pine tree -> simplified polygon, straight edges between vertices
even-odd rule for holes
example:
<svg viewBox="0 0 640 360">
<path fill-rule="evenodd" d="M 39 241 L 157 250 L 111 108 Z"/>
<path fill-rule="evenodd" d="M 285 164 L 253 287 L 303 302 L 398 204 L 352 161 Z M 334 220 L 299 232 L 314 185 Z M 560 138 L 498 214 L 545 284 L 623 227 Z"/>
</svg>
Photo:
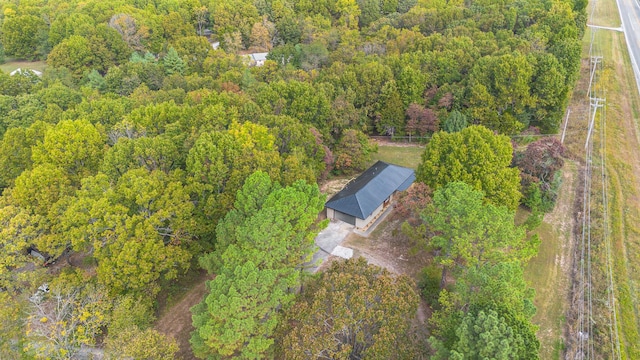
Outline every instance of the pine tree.
<svg viewBox="0 0 640 360">
<path fill-rule="evenodd" d="M 163 59 L 163 64 L 165 71 L 166 75 L 171 75 L 176 74 L 183 75 L 185 71 L 186 66 L 184 61 L 180 58 L 176 50 L 172 47 L 170 47 L 167 53 Z"/>
</svg>

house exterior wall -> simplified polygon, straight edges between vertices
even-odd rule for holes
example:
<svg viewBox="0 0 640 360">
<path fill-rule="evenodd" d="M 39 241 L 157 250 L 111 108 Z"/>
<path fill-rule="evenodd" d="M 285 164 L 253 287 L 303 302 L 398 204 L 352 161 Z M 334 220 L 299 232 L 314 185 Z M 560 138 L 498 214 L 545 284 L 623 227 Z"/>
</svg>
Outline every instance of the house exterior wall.
<svg viewBox="0 0 640 360">
<path fill-rule="evenodd" d="M 365 227 L 375 219 L 384 209 L 384 204 L 381 204 L 374 210 L 370 216 L 365 219 L 362 219 L 356 218 L 356 225 L 355 223 L 356 228 L 360 228 L 360 229 Z"/>
<path fill-rule="evenodd" d="M 383 212 L 386 207 L 390 205 L 394 194 L 392 194 L 377 207 L 366 219 L 362 219 L 340 212 L 330 208 L 326 208 L 326 214 L 328 219 L 333 219 L 342 221 L 350 224 L 355 225 L 356 228 L 360 229 L 364 228 L 368 225 L 373 221 Z"/>
<path fill-rule="evenodd" d="M 356 217 L 337 211 L 333 209 L 327 208 L 327 217 L 330 219 L 334 219 L 339 220 L 352 225 L 355 225 L 358 220 Z"/>
</svg>

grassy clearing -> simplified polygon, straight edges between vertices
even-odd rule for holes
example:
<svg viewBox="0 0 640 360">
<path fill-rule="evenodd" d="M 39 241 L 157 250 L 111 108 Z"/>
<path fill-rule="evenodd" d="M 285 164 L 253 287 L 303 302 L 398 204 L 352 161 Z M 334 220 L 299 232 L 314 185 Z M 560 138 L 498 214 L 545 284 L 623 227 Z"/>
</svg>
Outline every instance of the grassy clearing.
<svg viewBox="0 0 640 360">
<path fill-rule="evenodd" d="M 46 67 L 46 61 L 35 61 L 33 62 L 27 61 L 11 60 L 13 61 L 8 61 L 3 64 L 0 64 L 0 70 L 6 73 L 9 73 L 17 68 L 37 70 L 43 72 Z"/>
<path fill-rule="evenodd" d="M 558 259 L 561 252 L 561 244 L 560 237 L 552 225 L 543 222 L 534 232 L 541 238 L 539 253 L 529 263 L 526 269 L 526 278 L 529 283 L 536 291 L 534 302 L 537 308 L 537 312 L 532 321 L 539 326 L 538 337 L 541 342 L 540 359 L 559 359 L 562 351 L 562 330 L 564 326 L 564 310 L 563 301 L 557 301 L 563 298 L 561 289 L 566 289 L 566 277 L 560 276 Z"/>
<path fill-rule="evenodd" d="M 412 146 L 378 145 L 378 152 L 374 154 L 372 164 L 379 160 L 414 169 L 416 170 L 421 161 L 421 156 L 425 147 Z"/>
<path fill-rule="evenodd" d="M 566 302 L 562 300 L 567 298 L 569 281 L 568 270 L 570 263 L 571 240 L 573 225 L 572 218 L 573 214 L 571 210 L 573 206 L 575 193 L 575 182 L 577 178 L 577 164 L 568 160 L 563 169 L 563 178 L 557 203 L 553 211 L 545 216 L 544 220 L 538 228 L 529 235 L 535 234 L 540 238 L 541 242 L 537 256 L 531 259 L 525 270 L 525 279 L 536 291 L 534 303 L 538 310 L 532 322 L 539 326 L 538 337 L 541 343 L 540 359 L 560 359 L 564 349 L 563 332 L 565 321 Z M 516 217 L 516 222 L 523 222 L 530 212 L 520 209 Z"/>
</svg>

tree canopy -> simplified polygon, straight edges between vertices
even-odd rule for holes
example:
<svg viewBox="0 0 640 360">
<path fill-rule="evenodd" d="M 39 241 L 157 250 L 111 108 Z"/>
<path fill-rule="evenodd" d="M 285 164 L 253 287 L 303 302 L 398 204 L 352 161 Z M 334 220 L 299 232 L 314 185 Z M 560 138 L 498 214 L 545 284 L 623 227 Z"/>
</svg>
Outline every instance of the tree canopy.
<svg viewBox="0 0 640 360">
<path fill-rule="evenodd" d="M 536 251 L 537 243 L 526 240 L 524 229 L 515 226 L 515 213 L 505 207 L 483 203 L 483 194 L 463 182 L 452 182 L 434 192 L 433 201 L 421 214 L 422 219 L 430 228 L 434 234 L 430 239 L 430 245 L 440 250 L 439 262 L 444 268 L 440 287 L 444 287 L 446 280 L 446 270 L 450 268 L 477 269 L 487 265 L 494 265 L 508 260 L 526 262 Z"/>
<path fill-rule="evenodd" d="M 320 194 L 317 185 L 309 185 L 301 180 L 286 187 L 272 181 L 265 172 L 255 172 L 245 182 L 243 186 L 237 193 L 234 207 L 216 227 L 217 243 L 214 251 L 201 257 L 200 264 L 204 268 L 219 275 L 207 284 L 209 292 L 202 302 L 192 308 L 194 331 L 190 340 L 196 355 L 204 358 L 212 356 L 250 358 L 262 357 L 273 352 L 273 333 L 279 321 L 279 309 L 288 307 L 293 299 L 292 289 L 299 285 L 303 265 L 309 261 L 314 249 L 313 241 L 319 229 L 315 226 L 317 215 L 324 205 L 324 197 Z"/>
<path fill-rule="evenodd" d="M 247 314 L 280 320 L 313 245 L 313 236 L 323 224 L 314 223 L 324 200 L 314 183 L 331 175 L 354 175 L 367 167 L 376 151 L 371 135 L 431 137 L 416 176 L 435 191 L 459 180 L 484 194 L 483 203 L 473 208 L 492 215 L 505 239 L 486 242 L 499 247 L 521 231 L 497 224 L 506 221 L 519 202 L 521 185 L 527 207 L 546 209 L 554 197 L 561 149 L 553 144 L 532 144 L 525 158 L 515 156 L 506 136 L 521 131 L 556 133 L 580 67 L 581 41 L 586 21 L 586 1 L 506 1 L 329 0 L 192 0 L 186 1 L 0 0 L 0 59 L 24 68 L 13 75 L 0 73 L 0 318 L 3 327 L 0 352 L 19 359 L 29 346 L 59 350 L 46 336 L 26 336 L 28 298 L 44 283 L 75 274 L 73 283 L 91 283 L 73 301 L 89 301 L 98 289 L 104 302 L 115 304 L 106 309 L 102 343 L 110 356 L 170 357 L 176 348 L 142 321 L 164 304 L 157 296 L 182 274 L 200 265 L 221 277 L 207 301 L 231 312 L 238 310 L 221 299 L 235 289 L 234 299 L 247 299 L 251 285 L 234 287 L 237 272 L 265 282 L 263 303 Z M 456 266 L 475 265 L 457 279 L 455 306 L 464 306 L 473 294 L 483 297 L 502 286 L 488 278 L 496 277 L 517 296 L 528 298 L 516 265 L 502 267 L 493 261 L 519 253 L 487 249 L 481 257 L 461 247 Z M 253 343 L 245 356 L 275 353 L 272 336 L 273 322 L 240 328 L 237 332 Z M 204 341 L 223 336 L 204 329 L 198 352 L 207 357 L 217 352 Z M 215 344 L 226 354 L 241 355 L 237 338 Z M 219 324 L 220 320 L 200 306 L 199 324 Z M 257 67 L 246 58 L 250 53 L 268 51 L 265 63 Z M 506 301 L 529 315 L 528 303 L 504 296 Z M 52 260 L 62 257 L 52 269 L 27 252 Z M 469 218 L 470 226 L 487 227 L 480 215 Z M 141 306 L 131 306 L 131 320 L 122 315 L 122 307 L 133 302 Z M 85 341 L 66 343 L 65 351 L 75 352 Z M 287 284 L 286 299 L 278 299 L 279 284 Z M 42 75 L 25 69 L 24 61 L 40 60 L 28 66 L 42 71 Z M 414 198 L 419 207 L 429 202 L 429 196 Z M 151 356 L 140 347 L 149 336 Z"/>
<path fill-rule="evenodd" d="M 496 135 L 483 126 L 470 126 L 458 132 L 450 133 L 442 132 L 436 133 L 426 147 L 422 157 L 422 162 L 416 172 L 416 178 L 436 190 L 451 182 L 458 181 L 464 182 L 475 189 L 483 192 L 486 200 L 498 206 L 505 206 L 513 211 L 518 206 L 521 195 L 519 191 L 519 175 L 518 170 L 510 167 L 513 154 L 513 148 L 508 137 L 501 135 Z"/>
<path fill-rule="evenodd" d="M 410 320 L 415 314 L 418 303 L 418 297 L 409 278 L 390 274 L 387 270 L 368 264 L 364 258 L 332 262 L 331 267 L 306 283 L 298 301 L 286 313 L 279 338 L 281 357 L 295 359 L 323 357 L 344 359 L 357 358 L 383 359 L 410 358 L 412 349 L 408 335 Z"/>
</svg>

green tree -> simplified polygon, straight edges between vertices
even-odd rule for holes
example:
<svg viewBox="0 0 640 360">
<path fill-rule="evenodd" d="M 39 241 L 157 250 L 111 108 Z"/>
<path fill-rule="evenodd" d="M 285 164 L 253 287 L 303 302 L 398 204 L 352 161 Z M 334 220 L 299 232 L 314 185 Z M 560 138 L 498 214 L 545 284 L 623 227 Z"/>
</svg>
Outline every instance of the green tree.
<svg viewBox="0 0 640 360">
<path fill-rule="evenodd" d="M 170 47 L 162 61 L 166 76 L 167 75 L 177 74 L 184 75 L 186 66 L 184 61 L 180 57 L 174 47 Z"/>
<path fill-rule="evenodd" d="M 183 16 L 180 12 L 171 11 L 167 14 L 161 15 L 161 19 L 162 25 L 164 32 L 164 38 L 169 41 L 181 38 L 195 34 L 195 29 L 191 23 L 187 21 L 186 16 Z"/>
<path fill-rule="evenodd" d="M 238 0 L 225 0 L 221 1 L 210 2 L 209 9 L 213 23 L 213 30 L 217 33 L 219 38 L 223 38 L 224 35 L 236 32 L 241 36 L 242 41 L 247 46 L 251 35 L 251 30 L 253 25 L 261 20 L 259 13 L 253 2 L 249 2 Z"/>
<path fill-rule="evenodd" d="M 23 301 L 19 301 L 17 297 L 12 297 L 8 291 L 2 291 L 0 294 L 0 330 L 3 335 L 0 339 L 0 351 L 5 357 L 18 359 L 26 356 L 23 350 L 24 343 L 25 331 L 24 319 L 20 316 L 24 311 L 24 306 Z"/>
<path fill-rule="evenodd" d="M 411 280 L 405 276 L 394 276 L 384 269 L 368 264 L 364 258 L 333 262 L 331 267 L 306 283 L 298 300 L 286 313 L 278 334 L 278 349 L 280 358 L 299 359 L 322 357 L 340 359 L 361 358 L 376 359 L 414 358 L 412 343 L 407 336 L 409 331 L 411 320 L 415 315 L 419 300 Z"/>
<path fill-rule="evenodd" d="M 566 104 L 569 92 L 569 88 L 565 82 L 566 77 L 565 70 L 555 56 L 551 54 L 537 54 L 535 64 L 535 69 L 531 83 L 531 91 L 536 100 L 535 111 L 534 116 L 535 124 L 540 126 L 542 131 L 548 133 L 552 133 L 557 131 L 561 121 L 563 108 Z"/>
<path fill-rule="evenodd" d="M 103 75 L 110 67 L 126 63 L 130 56 L 131 50 L 117 31 L 105 24 L 99 24 L 86 36 L 90 43 L 91 49 L 94 54 L 94 62 L 91 68 L 98 69 Z"/>
<path fill-rule="evenodd" d="M 379 134 L 390 135 L 403 134 L 404 132 L 405 109 L 397 88 L 395 82 L 388 82 L 382 89 L 379 117 L 375 122 L 376 130 Z"/>
<path fill-rule="evenodd" d="M 16 178 L 14 187 L 10 190 L 11 202 L 36 214 L 45 216 L 49 212 L 52 205 L 66 195 L 72 194 L 73 190 L 69 179 L 63 170 L 51 164 L 41 164 L 35 166 L 31 169 L 24 172 Z"/>
<path fill-rule="evenodd" d="M 281 307 L 286 308 L 294 295 L 288 290 L 298 286 L 302 265 L 310 260 L 315 236 L 319 230 L 315 225 L 318 212 L 323 208 L 324 198 L 316 185 L 308 185 L 301 180 L 287 187 L 282 187 L 263 172 L 254 172 L 237 193 L 234 207 L 216 227 L 217 242 L 215 251 L 200 258 L 200 265 L 209 271 L 218 273 L 217 278 L 209 283 L 210 293 L 202 303 L 193 308 L 193 323 L 196 330 L 192 335 L 191 342 L 195 353 L 200 357 L 229 357 L 252 358 L 263 357 L 270 353 L 273 342 L 272 334 L 278 322 L 277 311 Z"/>
<path fill-rule="evenodd" d="M 474 66 L 471 72 L 469 81 L 471 94 L 470 101 L 470 108 L 473 119 L 491 129 L 507 135 L 518 131 L 528 125 L 528 121 L 522 121 L 528 116 L 527 109 L 535 104 L 535 98 L 531 96 L 531 90 L 530 86 L 533 74 L 533 68 L 527 57 L 518 53 L 499 56 L 489 56 L 481 58 Z"/>
<path fill-rule="evenodd" d="M 205 255 L 200 260 L 200 265 L 212 273 L 226 267 L 234 268 L 249 258 L 261 269 L 271 269 L 278 268 L 292 270 L 308 260 L 313 252 L 315 233 L 320 230 L 314 226 L 317 215 L 323 208 L 324 196 L 320 194 L 317 185 L 309 185 L 302 181 L 298 181 L 284 188 L 277 182 L 273 182 L 266 173 L 258 171 L 251 175 L 237 194 L 234 206 L 216 228 L 216 251 Z M 291 276 L 298 276 L 295 271 Z"/>
<path fill-rule="evenodd" d="M 113 303 L 113 307 L 109 315 L 108 325 L 107 329 L 111 339 L 115 341 L 120 339 L 118 334 L 131 331 L 136 332 L 137 329 L 146 329 L 152 326 L 156 319 L 153 301 L 139 296 L 127 295 L 118 296 Z"/>
<path fill-rule="evenodd" d="M 203 65 L 209 54 L 212 50 L 211 46 L 205 37 L 201 36 L 187 36 L 179 39 L 174 42 L 173 46 L 181 59 L 185 60 L 188 73 L 194 73 L 203 74 Z"/>
<path fill-rule="evenodd" d="M 16 178 L 25 170 L 31 167 L 31 147 L 39 140 L 43 140 L 36 130 L 37 126 L 33 126 L 27 129 L 23 128 L 12 128 L 7 131 L 0 142 L 0 166 L 3 170 L 0 174 L 0 188 L 11 186 Z"/>
<path fill-rule="evenodd" d="M 58 80 L 37 92 L 36 95 L 49 108 L 53 105 L 57 106 L 62 112 L 73 108 L 82 101 L 82 96 L 80 92 L 68 86 L 64 85 L 61 81 Z"/>
<path fill-rule="evenodd" d="M 13 292 L 20 283 L 18 279 L 20 275 L 13 270 L 24 266 L 28 262 L 26 251 L 37 232 L 29 222 L 30 218 L 27 212 L 14 205 L 5 204 L 6 200 L 3 196 L 0 201 L 0 286 L 8 292 L 0 292 L 0 296 L 5 295 L 10 298 L 14 302 L 19 303 L 18 299 L 12 297 L 9 291 Z M 3 318 L 7 319 L 11 318 L 8 313 L 5 313 L 6 309 L 0 305 Z M 3 341 L 0 345 L 5 346 L 6 345 Z M 15 320 L 8 320 L 8 323 L 15 321 Z"/>
<path fill-rule="evenodd" d="M 469 268 L 465 274 L 456 279 L 455 290 L 459 297 L 459 302 L 463 308 L 471 305 L 486 306 L 507 309 L 514 314 L 524 319 L 529 320 L 535 315 L 536 309 L 533 303 L 535 292 L 527 283 L 524 278 L 523 262 L 516 259 L 491 264 L 487 264 L 479 267 Z M 534 238 L 532 242 L 538 242 Z"/>
<path fill-rule="evenodd" d="M 72 71 L 76 79 L 80 79 L 85 72 L 90 70 L 95 61 L 95 55 L 91 48 L 89 40 L 81 36 L 74 35 L 66 39 L 65 39 L 54 47 L 47 58 L 47 64 L 52 67 L 65 67 Z"/>
<path fill-rule="evenodd" d="M 85 120 L 63 120 L 45 132 L 43 141 L 32 148 L 32 157 L 34 164 L 52 164 L 62 169 L 73 182 L 78 184 L 82 178 L 95 173 L 102 160 L 105 142 L 105 138 L 98 128 Z"/>
<path fill-rule="evenodd" d="M 101 124 L 108 132 L 112 129 L 114 125 L 122 120 L 125 114 L 130 113 L 132 108 L 132 100 L 111 95 L 106 96 L 94 97 L 89 100 L 85 98 L 81 103 L 76 106 L 75 111 L 77 118 L 83 118 L 96 125 Z M 106 86 L 104 79 L 98 74 L 100 78 L 98 85 L 102 89 L 102 85 Z"/>
<path fill-rule="evenodd" d="M 510 321 L 491 308 L 477 311 L 471 311 L 464 316 L 456 331 L 457 340 L 446 358 L 451 359 L 534 359 L 538 359 L 538 350 L 539 344 L 533 332 L 527 331 L 521 327 L 513 326 Z M 437 340 L 433 343 L 438 344 Z"/>
<path fill-rule="evenodd" d="M 259 269 L 251 260 L 231 270 L 226 270 L 208 283 L 209 293 L 202 302 L 192 308 L 194 331 L 190 340 L 195 355 L 201 358 L 226 358 L 253 359 L 267 356 L 274 341 L 271 336 L 278 323 L 278 308 L 282 306 L 287 307 L 294 296 L 286 290 L 289 285 L 280 279 L 277 270 Z"/>
<path fill-rule="evenodd" d="M 93 69 L 87 75 L 88 85 L 93 88 L 102 92 L 106 90 L 107 86 L 107 84 L 104 78 L 97 70 Z"/>
<path fill-rule="evenodd" d="M 445 131 L 449 133 L 457 132 L 461 131 L 466 128 L 468 124 L 466 116 L 457 110 L 453 110 L 448 116 L 443 123 L 442 128 Z"/>
<path fill-rule="evenodd" d="M 19 16 L 5 18 L 2 25 L 2 44 L 7 55 L 29 60 L 33 60 L 46 54 L 48 32 L 47 31 L 47 25 L 43 19 L 32 15 L 21 15 Z"/>
<path fill-rule="evenodd" d="M 143 137 L 131 139 L 126 137 L 120 138 L 105 154 L 104 160 L 101 166 L 102 171 L 113 179 L 117 179 L 129 170 L 136 168 L 144 168 L 150 171 L 159 170 L 167 173 L 180 167 L 184 160 L 182 159 L 174 142 L 167 135 L 161 135 L 153 137 Z"/>
<path fill-rule="evenodd" d="M 65 39 L 73 35 L 78 35 L 83 36 L 91 32 L 92 28 L 94 28 L 96 24 L 94 19 L 87 15 L 79 12 L 73 12 L 69 14 L 62 14 L 54 19 L 51 24 L 49 31 L 49 41 L 54 47 Z"/>
<path fill-rule="evenodd" d="M 377 20 L 382 16 L 381 1 L 379 0 L 357 0 L 357 3 L 360 8 L 361 13 L 359 19 L 359 24 L 361 28 L 367 27 L 373 22 Z"/>
<path fill-rule="evenodd" d="M 292 184 L 295 180 L 302 179 L 306 180 L 311 183 L 316 182 L 316 178 L 327 168 L 323 160 L 326 154 L 326 152 L 322 144 L 317 142 L 312 131 L 310 126 L 302 124 L 299 120 L 288 116 L 279 116 L 265 115 L 260 118 L 259 122 L 263 125 L 267 126 L 275 138 L 275 144 L 283 160 L 282 180 L 285 185 Z"/>
<path fill-rule="evenodd" d="M 56 228 L 59 222 L 59 212 L 73 192 L 73 188 L 69 179 L 61 169 L 49 164 L 42 164 L 24 172 L 16 178 L 14 187 L 7 191 L 10 203 L 20 210 L 13 213 L 14 218 L 8 222 L 11 226 L 8 230 L 7 235 L 17 236 L 29 246 L 35 246 L 40 250 L 54 257 L 59 257 L 69 245 L 68 240 L 59 235 Z"/>
<path fill-rule="evenodd" d="M 192 216 L 193 205 L 187 192 L 182 185 L 180 172 L 165 173 L 157 170 L 150 172 L 145 169 L 134 169 L 127 172 L 112 186 L 107 176 L 101 173 L 83 180 L 83 185 L 76 198 L 67 208 L 61 217 L 61 230 L 76 250 L 93 249 L 98 265 L 96 270 L 98 280 L 107 287 L 111 294 L 128 294 L 154 296 L 159 289 L 158 282 L 162 279 L 170 280 L 189 268 L 192 248 L 191 233 L 195 226 Z"/>
<path fill-rule="evenodd" d="M 241 188 L 244 181 L 255 171 L 261 170 L 266 172 L 275 179 L 279 177 L 282 166 L 282 161 L 275 144 L 275 138 L 265 126 L 248 122 L 243 124 L 233 123 L 228 132 L 206 132 L 201 135 L 189 152 L 186 162 L 190 185 L 197 202 L 197 215 L 203 217 L 199 223 L 206 225 L 199 229 L 199 234 L 209 240 L 216 224 L 232 206 L 234 201 L 236 192 Z"/>
<path fill-rule="evenodd" d="M 443 267 L 441 283 L 441 289 L 446 284 L 447 276 L 447 270 L 452 269 L 460 270 L 463 274 L 467 272 L 469 268 L 479 268 L 488 264 L 494 264 L 506 261 L 525 261 L 535 254 L 537 242 L 526 240 L 524 229 L 515 226 L 515 213 L 505 207 L 491 204 L 483 204 L 483 194 L 463 182 L 452 182 L 435 191 L 432 202 L 421 215 L 424 222 L 429 225 L 435 234 L 430 240 L 430 245 L 441 252 L 436 261 Z"/>
<path fill-rule="evenodd" d="M 436 190 L 453 181 L 461 181 L 484 193 L 486 200 L 499 206 L 505 206 L 513 210 L 517 208 L 521 195 L 518 188 L 520 182 L 518 169 L 510 168 L 513 152 L 509 138 L 503 135 L 495 135 L 488 129 L 482 126 L 470 126 L 459 132 L 453 133 L 437 132 L 427 145 L 422 156 L 422 162 L 416 171 L 416 178 Z"/>
</svg>

